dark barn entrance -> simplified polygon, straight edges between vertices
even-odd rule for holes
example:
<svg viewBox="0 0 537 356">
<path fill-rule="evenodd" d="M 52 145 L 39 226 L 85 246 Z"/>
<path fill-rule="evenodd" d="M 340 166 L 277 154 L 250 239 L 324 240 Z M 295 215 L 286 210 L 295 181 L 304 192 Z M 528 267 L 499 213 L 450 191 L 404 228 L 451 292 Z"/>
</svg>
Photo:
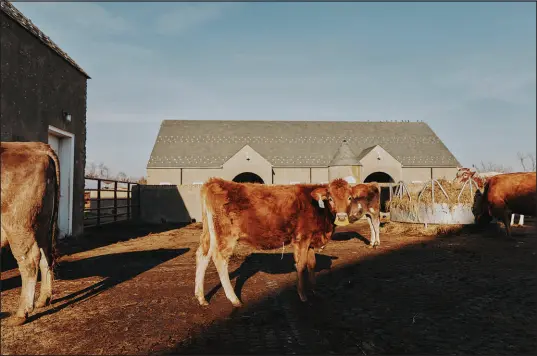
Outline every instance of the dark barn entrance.
<svg viewBox="0 0 537 356">
<path fill-rule="evenodd" d="M 393 178 L 389 174 L 382 172 L 374 172 L 369 175 L 365 178 L 364 183 L 374 182 L 383 183 L 394 183 Z M 389 187 L 380 187 L 381 192 L 380 201 L 380 208 L 382 212 L 386 212 L 386 204 L 390 198 L 390 194 Z"/>
<path fill-rule="evenodd" d="M 235 177 L 233 180 L 234 182 L 243 183 L 255 183 L 264 184 L 264 182 L 261 177 L 254 173 L 248 172 L 243 172 Z"/>
</svg>

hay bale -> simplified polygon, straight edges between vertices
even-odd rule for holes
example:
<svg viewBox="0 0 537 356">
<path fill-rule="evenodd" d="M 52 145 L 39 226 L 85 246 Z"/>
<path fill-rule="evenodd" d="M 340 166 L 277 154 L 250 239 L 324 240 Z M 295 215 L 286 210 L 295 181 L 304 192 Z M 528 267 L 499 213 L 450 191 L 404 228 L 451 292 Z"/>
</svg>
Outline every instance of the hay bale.
<svg viewBox="0 0 537 356">
<path fill-rule="evenodd" d="M 473 204 L 473 198 L 475 194 L 475 187 L 473 187 L 471 195 L 468 183 L 461 195 L 459 202 L 457 200 L 458 196 L 461 191 L 463 184 L 442 179 L 438 179 L 439 182 L 447 195 L 447 198 L 442 191 L 439 185 L 435 182 L 434 187 L 434 203 L 445 203 L 453 209 L 458 203 L 471 207 Z M 402 197 L 394 196 L 392 198 L 388 205 L 389 209 L 394 208 L 410 211 L 418 212 L 418 198 L 419 194 L 422 189 L 409 189 L 410 191 L 411 201 L 408 197 L 408 195 L 405 191 Z M 419 200 L 419 204 L 422 205 L 431 206 L 432 204 L 431 184 L 429 183 L 423 191 Z"/>
</svg>

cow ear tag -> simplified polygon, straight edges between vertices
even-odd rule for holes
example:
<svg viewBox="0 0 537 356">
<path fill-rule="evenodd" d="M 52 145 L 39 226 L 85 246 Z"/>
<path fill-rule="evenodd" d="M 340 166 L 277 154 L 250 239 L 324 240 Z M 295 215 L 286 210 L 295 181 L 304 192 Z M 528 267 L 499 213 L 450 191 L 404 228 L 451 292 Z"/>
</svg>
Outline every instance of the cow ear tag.
<svg viewBox="0 0 537 356">
<path fill-rule="evenodd" d="M 323 209 L 325 208 L 324 202 L 323 201 L 321 197 L 318 201 L 319 207 Z"/>
</svg>

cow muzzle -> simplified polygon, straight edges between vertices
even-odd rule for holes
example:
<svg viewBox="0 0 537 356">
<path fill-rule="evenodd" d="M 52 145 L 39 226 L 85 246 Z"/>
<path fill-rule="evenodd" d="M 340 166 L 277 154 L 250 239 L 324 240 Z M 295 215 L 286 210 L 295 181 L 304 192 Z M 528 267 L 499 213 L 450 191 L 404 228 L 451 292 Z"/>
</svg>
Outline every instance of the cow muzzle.
<svg viewBox="0 0 537 356">
<path fill-rule="evenodd" d="M 349 224 L 348 214 L 346 213 L 337 213 L 336 216 L 336 220 L 335 218 L 334 224 L 338 226 L 345 226 Z"/>
</svg>

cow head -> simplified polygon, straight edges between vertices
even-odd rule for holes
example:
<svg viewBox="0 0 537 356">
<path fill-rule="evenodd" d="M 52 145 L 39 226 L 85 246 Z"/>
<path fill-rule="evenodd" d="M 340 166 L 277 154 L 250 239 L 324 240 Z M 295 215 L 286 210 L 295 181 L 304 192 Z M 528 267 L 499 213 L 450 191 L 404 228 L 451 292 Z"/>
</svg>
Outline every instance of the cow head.
<svg viewBox="0 0 537 356">
<path fill-rule="evenodd" d="M 353 199 L 351 205 L 350 218 L 350 222 L 352 223 L 360 219 L 364 215 L 366 207 L 375 197 L 375 195 L 380 195 L 380 191 L 378 186 L 375 185 L 378 183 L 362 183 L 352 187 L 352 192 L 351 194 Z"/>
<path fill-rule="evenodd" d="M 475 222 L 478 224 L 485 224 L 489 223 L 492 219 L 488 211 L 487 205 L 485 201 L 485 198 L 480 190 L 477 190 L 475 194 L 472 208 L 472 212 L 475 218 Z"/>
<path fill-rule="evenodd" d="M 352 196 L 352 188 L 346 180 L 342 179 L 336 179 L 329 183 L 327 187 L 321 187 L 316 189 L 311 192 L 311 196 L 318 201 L 319 207 L 325 208 L 325 202 L 328 202 L 328 207 L 332 213 L 336 217 L 334 223 L 339 226 L 344 226 L 349 224 L 349 216 L 351 208 Z"/>
<path fill-rule="evenodd" d="M 476 171 L 469 168 L 464 168 L 458 167 L 457 169 L 457 173 L 455 179 L 455 181 L 464 182 L 466 181 L 475 175 Z"/>
</svg>

